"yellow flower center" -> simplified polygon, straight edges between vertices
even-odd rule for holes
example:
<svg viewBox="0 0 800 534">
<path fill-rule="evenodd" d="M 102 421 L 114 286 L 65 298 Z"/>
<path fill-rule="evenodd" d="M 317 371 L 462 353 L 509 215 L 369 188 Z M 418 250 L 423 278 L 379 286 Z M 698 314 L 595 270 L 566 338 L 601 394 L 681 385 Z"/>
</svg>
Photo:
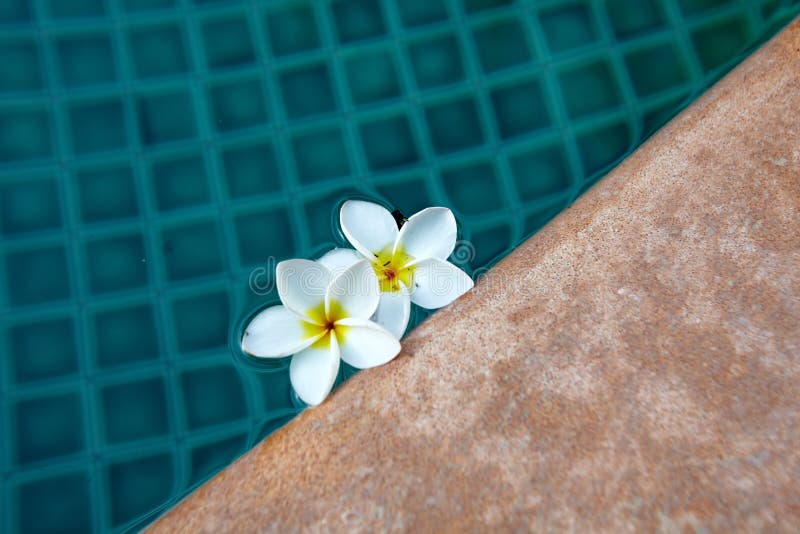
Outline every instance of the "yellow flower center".
<svg viewBox="0 0 800 534">
<path fill-rule="evenodd" d="M 401 246 L 397 250 L 393 250 L 393 246 L 388 246 L 378 253 L 372 261 L 373 268 L 379 280 L 381 292 L 401 292 L 401 283 L 407 287 L 410 287 L 413 279 L 414 266 L 409 267 L 406 265 L 415 259 L 403 251 Z"/>
<path fill-rule="evenodd" d="M 322 334 L 318 340 L 311 346 L 314 348 L 328 347 L 330 342 L 330 334 L 334 332 L 340 345 L 343 342 L 349 327 L 342 325 L 337 325 L 336 322 L 341 319 L 346 317 L 344 310 L 340 303 L 336 299 L 331 299 L 328 312 L 326 313 L 324 300 L 314 307 L 307 310 L 306 316 L 316 323 L 304 322 L 302 323 L 303 333 L 305 338 L 315 337 Z"/>
</svg>

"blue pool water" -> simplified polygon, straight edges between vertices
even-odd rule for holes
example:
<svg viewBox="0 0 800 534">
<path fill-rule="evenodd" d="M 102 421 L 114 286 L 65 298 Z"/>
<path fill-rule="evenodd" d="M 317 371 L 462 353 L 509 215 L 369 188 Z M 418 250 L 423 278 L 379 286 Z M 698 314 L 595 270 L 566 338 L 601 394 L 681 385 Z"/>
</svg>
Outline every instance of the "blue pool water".
<svg viewBox="0 0 800 534">
<path fill-rule="evenodd" d="M 250 282 L 269 285 L 275 260 L 315 256 L 336 245 L 335 205 L 355 195 L 377 199 L 410 214 L 431 204 L 451 207 L 461 226 L 461 238 L 473 246 L 457 259 L 469 273 L 480 272 L 542 226 L 730 68 L 800 11 L 800 2 L 768 0 L 324 0 L 3 0 L 0 4 L 0 390 L 0 531 L 17 532 L 128 530 L 143 525 L 296 414 L 300 408 L 289 387 L 287 363 L 250 365 L 229 348 L 244 317 L 276 296 L 252 290 Z"/>
</svg>

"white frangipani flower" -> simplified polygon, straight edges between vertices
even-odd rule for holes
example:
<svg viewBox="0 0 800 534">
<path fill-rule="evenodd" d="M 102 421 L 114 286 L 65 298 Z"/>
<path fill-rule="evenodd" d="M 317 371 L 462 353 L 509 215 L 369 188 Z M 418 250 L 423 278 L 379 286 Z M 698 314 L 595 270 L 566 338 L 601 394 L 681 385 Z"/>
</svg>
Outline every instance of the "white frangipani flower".
<svg viewBox="0 0 800 534">
<path fill-rule="evenodd" d="M 294 355 L 290 364 L 290 381 L 299 397 L 308 405 L 317 405 L 325 399 L 331 390 L 338 374 L 341 359 L 354 367 L 361 369 L 382 365 L 395 357 L 400 352 L 400 343 L 395 336 L 371 320 L 379 301 L 379 283 L 369 262 L 363 261 L 353 262 L 337 276 L 321 263 L 308 260 L 297 259 L 280 262 L 276 270 L 277 287 L 282 305 L 272 306 L 258 313 L 246 327 L 242 341 L 242 350 L 250 355 L 267 358 L 276 358 Z"/>
<path fill-rule="evenodd" d="M 340 225 L 345 236 L 355 249 L 334 249 L 317 260 L 332 270 L 341 270 L 364 258 L 369 261 L 380 282 L 380 300 L 373 319 L 397 337 L 402 337 L 408 324 L 411 302 L 428 309 L 440 308 L 450 303 L 473 287 L 473 282 L 469 276 L 456 266 L 446 261 L 455 248 L 457 233 L 456 221 L 451 211 L 443 207 L 429 207 L 411 216 L 399 230 L 392 214 L 381 205 L 361 200 L 348 200 L 342 206 L 340 212 Z"/>
</svg>

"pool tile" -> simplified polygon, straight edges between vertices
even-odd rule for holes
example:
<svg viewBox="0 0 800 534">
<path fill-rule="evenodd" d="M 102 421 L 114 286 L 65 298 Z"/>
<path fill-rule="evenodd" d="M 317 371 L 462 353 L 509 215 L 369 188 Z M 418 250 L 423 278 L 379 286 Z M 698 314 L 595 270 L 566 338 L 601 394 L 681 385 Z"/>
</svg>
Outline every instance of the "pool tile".
<svg viewBox="0 0 800 534">
<path fill-rule="evenodd" d="M 553 53 L 559 53 L 573 49 L 596 44 L 600 37 L 599 32 L 592 15 L 590 7 L 584 2 L 577 1 L 573 2 L 563 2 L 548 8 L 543 8 L 538 14 L 542 30 L 549 49 Z"/>
<path fill-rule="evenodd" d="M 241 264 L 251 266 L 267 266 L 270 258 L 277 262 L 291 257 L 296 251 L 291 224 L 288 213 L 285 208 L 276 208 L 274 209 L 261 209 L 237 214 L 234 219 L 234 225 Z M 273 237 L 270 241 L 264 239 L 265 233 Z"/>
<path fill-rule="evenodd" d="M 232 459 L 245 452 L 247 441 L 247 435 L 239 435 L 197 446 L 192 449 L 191 454 L 191 484 L 198 483 L 215 473 L 230 463 Z"/>
<path fill-rule="evenodd" d="M 712 25 L 706 25 L 695 28 L 691 34 L 691 39 L 702 66 L 707 71 L 721 66 L 742 50 L 752 37 L 752 31 L 744 18 L 734 16 L 724 21 L 719 21 Z"/>
<path fill-rule="evenodd" d="M 492 9 L 502 8 L 513 4 L 514 0 L 463 0 L 463 8 L 466 12 L 471 13 L 479 12 Z"/>
<path fill-rule="evenodd" d="M 27 305 L 68 299 L 72 292 L 69 280 L 65 248 L 59 245 L 13 251 L 5 254 L 7 294 L 11 305 Z"/>
<path fill-rule="evenodd" d="M 274 56 L 284 56 L 318 49 L 321 45 L 318 26 L 311 3 L 303 2 L 303 3 L 280 6 L 267 12 L 266 16 L 267 36 Z"/>
<path fill-rule="evenodd" d="M 285 111 L 289 118 L 300 118 L 332 112 L 336 110 L 336 101 L 327 63 L 315 63 L 285 70 L 279 73 L 279 82 L 282 93 Z"/>
<path fill-rule="evenodd" d="M 0 109 L 0 164 L 17 162 L 48 157 L 52 155 L 52 122 L 50 112 L 40 108 L 21 108 L 16 106 L 12 109 Z"/>
<path fill-rule="evenodd" d="M 91 168 L 78 171 L 75 178 L 78 194 L 81 220 L 86 223 L 132 218 L 139 214 L 139 205 L 133 173 L 129 166 L 107 166 L 109 167 Z"/>
<path fill-rule="evenodd" d="M 620 86 L 607 59 L 594 59 L 586 63 L 567 67 L 559 73 L 559 81 L 567 111 L 571 118 L 577 118 L 619 106 L 623 103 Z M 586 98 L 586 94 L 591 94 L 593 98 Z"/>
<path fill-rule="evenodd" d="M 7 327 L 10 350 L 9 360 L 13 382 L 18 384 L 73 375 L 78 372 L 78 354 L 76 340 L 75 322 L 72 318 L 62 317 L 28 322 Z"/>
<path fill-rule="evenodd" d="M 465 74 L 462 60 L 463 54 L 457 40 L 454 35 L 449 33 L 417 40 L 410 43 L 408 47 L 408 52 L 417 86 L 422 89 L 451 84 L 464 80 Z"/>
<path fill-rule="evenodd" d="M 498 130 L 502 138 L 507 139 L 544 129 L 552 125 L 541 80 L 537 79 L 518 80 L 518 81 L 493 89 L 490 94 L 491 101 Z"/>
<path fill-rule="evenodd" d="M 331 7 L 337 35 L 340 43 L 348 43 L 361 40 L 378 37 L 386 33 L 386 29 L 379 0 L 338 0 L 333 3 Z"/>
<path fill-rule="evenodd" d="M 0 183 L 0 234 L 5 235 L 11 235 L 58 228 L 62 225 L 62 218 L 59 197 L 59 190 L 55 180 L 47 178 L 29 178 Z"/>
<path fill-rule="evenodd" d="M 132 459 L 121 459 L 116 461 L 108 467 L 106 472 L 111 521 L 113 526 L 119 527 L 156 507 L 167 499 L 172 493 L 176 482 L 175 461 L 172 455 L 168 453 L 158 453 Z"/>
<path fill-rule="evenodd" d="M 669 25 L 669 21 L 665 12 L 664 2 L 657 0 L 608 0 L 605 4 L 608 14 L 608 18 L 615 33 L 620 39 L 625 39 L 642 34 L 663 29 Z"/>
<path fill-rule="evenodd" d="M 571 186 L 571 178 L 567 156 L 562 147 L 558 145 L 546 145 L 525 150 L 509 157 L 509 164 L 517 192 L 521 201 L 526 202 L 532 202 L 545 196 L 561 192 Z"/>
<path fill-rule="evenodd" d="M 149 282 L 147 255 L 142 234 L 137 233 L 100 238 L 94 238 L 88 241 L 85 245 L 86 268 L 88 276 L 90 291 L 94 294 L 98 294 L 146 287 Z"/>
<path fill-rule="evenodd" d="M 578 135 L 577 142 L 580 157 L 587 175 L 601 171 L 624 155 L 634 143 L 633 134 L 629 126 L 623 123 L 613 123 L 607 126 Z"/>
<path fill-rule="evenodd" d="M 140 96 L 137 105 L 138 117 L 141 140 L 145 145 L 151 145 L 189 139 L 196 135 L 196 120 L 194 116 L 192 100 L 188 91 L 178 91 L 159 94 Z"/>
<path fill-rule="evenodd" d="M 71 0 L 67 1 L 59 0 L 48 0 L 49 10 L 49 15 L 55 19 L 63 19 L 94 18 L 106 14 L 105 2 L 102 0 Z"/>
<path fill-rule="evenodd" d="M 79 36 L 62 37 L 56 43 L 56 49 L 60 76 L 63 84 L 68 87 L 82 87 L 114 82 L 117 78 L 115 63 L 110 36 L 105 34 L 83 34 Z"/>
<path fill-rule="evenodd" d="M 341 127 L 327 127 L 294 135 L 292 139 L 292 145 L 296 169 L 301 181 L 309 183 L 348 175 L 351 171 L 343 132 Z"/>
<path fill-rule="evenodd" d="M 171 309 L 175 331 L 174 332 L 179 351 L 184 354 L 205 350 L 222 349 L 226 347 L 228 339 L 228 329 L 231 318 L 230 304 L 227 294 L 223 292 L 214 292 L 193 296 L 179 297 L 172 302 Z"/>
<path fill-rule="evenodd" d="M 453 208 L 459 213 L 466 215 L 477 215 L 493 211 L 502 208 L 504 204 L 498 177 L 495 166 L 490 162 L 478 162 L 442 170 L 441 177 L 445 190 Z"/>
<path fill-rule="evenodd" d="M 427 0 L 394 0 L 403 25 L 409 28 L 443 21 L 448 18 L 447 8 L 445 2 L 434 2 Z"/>
<path fill-rule="evenodd" d="M 350 95 L 354 103 L 360 105 L 393 99 L 401 96 L 401 88 L 396 59 L 392 51 L 388 49 L 380 49 L 357 53 L 345 58 L 345 72 Z"/>
<path fill-rule="evenodd" d="M 255 50 L 253 45 L 251 32 L 247 20 L 244 16 L 237 15 L 206 21 L 202 27 L 202 34 L 205 47 L 205 54 L 208 67 L 212 69 L 235 67 L 254 63 L 256 59 Z"/>
<path fill-rule="evenodd" d="M 266 105 L 266 98 L 262 82 L 257 78 L 228 81 L 214 84 L 208 91 L 209 100 L 212 118 L 211 122 L 217 131 L 224 132 L 248 128 L 265 124 L 268 120 Z"/>
<path fill-rule="evenodd" d="M 246 416 L 247 410 L 241 380 L 234 368 L 230 366 L 221 366 L 193 370 L 184 372 L 181 378 L 182 389 L 184 397 L 184 408 L 189 428 L 194 429 L 216 425 L 237 420 Z M 226 398 L 225 404 L 217 401 L 221 398 Z"/>
<path fill-rule="evenodd" d="M 46 478 L 18 483 L 14 492 L 18 503 L 16 524 L 19 531 L 32 534 L 42 534 L 56 532 L 88 532 L 92 530 L 91 476 L 88 471 L 81 470 L 62 474 L 50 474 Z M 43 503 L 46 503 L 46 513 L 43 513 Z"/>
<path fill-rule="evenodd" d="M 433 146 L 437 153 L 442 154 L 458 151 L 478 146 L 485 142 L 484 132 L 480 122 L 476 101 L 470 96 L 429 105 L 425 109 L 425 115 Z"/>
<path fill-rule="evenodd" d="M 202 155 L 198 154 L 172 156 L 168 159 L 158 160 L 151 164 L 152 189 L 155 193 L 156 207 L 162 211 L 167 211 L 201 205 L 209 203 L 211 199 L 208 175 Z"/>
<path fill-rule="evenodd" d="M 37 91 L 43 88 L 43 78 L 39 56 L 41 52 L 33 39 L 15 39 L 1 38 L 0 43 L 0 94 L 15 92 Z"/>
<path fill-rule="evenodd" d="M 505 225 L 500 225 L 474 232 L 471 239 L 471 243 L 474 247 L 475 253 L 472 263 L 476 265 L 484 265 L 497 258 L 512 245 L 511 229 Z"/>
<path fill-rule="evenodd" d="M 530 61 L 532 57 L 528 47 L 525 31 L 520 23 L 513 19 L 503 19 L 473 29 L 473 37 L 483 71 L 488 73 L 520 65 Z"/>
<path fill-rule="evenodd" d="M 85 447 L 84 426 L 84 416 L 81 399 L 79 393 L 65 393 L 19 401 L 12 406 L 14 425 L 10 443 L 14 448 L 14 457 L 17 463 L 24 464 L 74 454 L 82 451 Z"/>
<path fill-rule="evenodd" d="M 70 135 L 73 151 L 77 154 L 83 154 L 124 149 L 128 146 L 129 141 L 126 131 L 122 100 L 117 98 L 108 98 L 110 99 L 75 102 L 69 106 Z"/>
<path fill-rule="evenodd" d="M 644 97 L 684 85 L 690 81 L 691 76 L 689 67 L 682 59 L 682 54 L 675 45 L 668 43 L 661 43 L 653 45 L 644 46 L 625 55 L 625 61 L 626 67 L 637 96 Z M 651 67 L 655 64 L 659 65 L 658 70 Z"/>
<path fill-rule="evenodd" d="M 169 227 L 162 230 L 161 235 L 163 256 L 169 281 L 176 281 L 212 275 L 224 272 L 225 267 L 217 222 L 203 220 Z"/>
<path fill-rule="evenodd" d="M 102 369 L 150 360 L 158 359 L 160 355 L 154 308 L 150 302 L 134 303 L 121 307 L 104 308 L 92 311 L 91 322 L 93 330 L 93 340 L 95 344 L 95 362 Z"/>
<path fill-rule="evenodd" d="M 165 435 L 169 431 L 168 406 L 166 388 L 163 378 L 152 378 L 103 386 L 100 395 L 106 441 L 110 444 L 115 444 L 147 439 Z M 125 414 L 124 418 L 119 416 Z"/>
<path fill-rule="evenodd" d="M 184 39 L 180 27 L 176 24 L 161 24 L 137 27 L 130 30 L 128 35 L 133 64 L 137 76 L 141 78 L 158 77 L 181 74 L 187 72 L 189 66 Z"/>
<path fill-rule="evenodd" d="M 280 190 L 282 186 L 276 155 L 273 146 L 265 142 L 240 146 L 238 145 L 225 148 L 222 153 L 224 176 L 229 196 L 235 198 L 248 197 L 276 192 Z"/>
<path fill-rule="evenodd" d="M 370 170 L 379 171 L 410 165 L 419 161 L 419 153 L 407 115 L 397 115 L 363 122 L 359 127 L 362 144 Z"/>
</svg>

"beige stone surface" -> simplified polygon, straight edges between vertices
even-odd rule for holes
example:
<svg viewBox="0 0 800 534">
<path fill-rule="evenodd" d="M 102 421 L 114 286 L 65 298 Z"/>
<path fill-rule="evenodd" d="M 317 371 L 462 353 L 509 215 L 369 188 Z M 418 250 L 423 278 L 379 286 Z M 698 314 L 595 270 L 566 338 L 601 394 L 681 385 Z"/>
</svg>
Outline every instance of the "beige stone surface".
<svg viewBox="0 0 800 534">
<path fill-rule="evenodd" d="M 418 327 L 405 341 L 402 355 L 389 365 L 358 374 L 319 408 L 307 411 L 197 491 L 153 526 L 153 532 L 196 531 L 396 530 L 447 531 L 501 529 L 641 531 L 698 529 L 798 531 L 800 520 L 800 22 L 796 22 L 671 123 L 566 212 L 495 267 L 474 291 Z"/>
</svg>

